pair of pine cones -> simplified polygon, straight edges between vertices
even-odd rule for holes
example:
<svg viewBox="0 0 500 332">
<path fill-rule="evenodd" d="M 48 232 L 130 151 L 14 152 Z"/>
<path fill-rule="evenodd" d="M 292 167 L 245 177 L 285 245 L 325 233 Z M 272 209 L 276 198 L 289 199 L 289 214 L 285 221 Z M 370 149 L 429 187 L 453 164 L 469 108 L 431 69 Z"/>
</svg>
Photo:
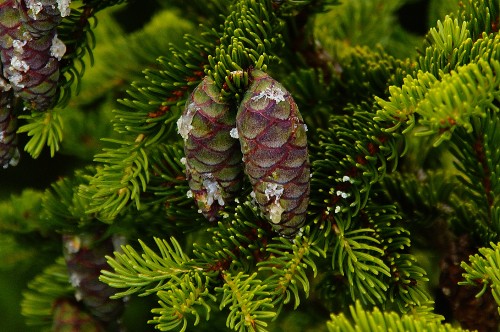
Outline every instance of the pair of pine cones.
<svg viewBox="0 0 500 332">
<path fill-rule="evenodd" d="M 304 224 L 310 192 L 310 168 L 307 147 L 306 126 L 295 102 L 289 92 L 278 82 L 260 70 L 254 70 L 249 73 L 251 83 L 237 109 L 229 103 L 220 102 L 220 91 L 210 77 L 205 77 L 189 96 L 184 110 L 177 123 L 179 133 L 184 141 L 185 157 L 182 161 L 186 168 L 186 174 L 190 189 L 187 195 L 193 197 L 197 203 L 199 210 L 208 220 L 213 221 L 219 217 L 221 209 L 241 191 L 245 173 L 253 189 L 251 195 L 257 203 L 262 213 L 276 232 L 285 237 L 293 237 Z"/>
</svg>

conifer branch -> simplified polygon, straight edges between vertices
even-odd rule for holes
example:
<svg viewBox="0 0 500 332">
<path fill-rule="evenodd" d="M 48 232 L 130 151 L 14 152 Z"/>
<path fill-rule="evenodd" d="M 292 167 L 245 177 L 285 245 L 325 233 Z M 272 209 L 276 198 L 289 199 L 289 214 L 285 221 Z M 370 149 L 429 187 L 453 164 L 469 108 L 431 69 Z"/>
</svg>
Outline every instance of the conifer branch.
<svg viewBox="0 0 500 332">
<path fill-rule="evenodd" d="M 154 206 L 158 204 L 163 204 L 167 218 L 174 220 L 179 226 L 183 225 L 186 227 L 193 227 L 193 218 L 196 218 L 192 212 L 195 208 L 192 200 L 187 195 L 189 188 L 186 182 L 186 177 L 184 171 L 184 166 L 181 161 L 184 155 L 182 148 L 179 143 L 173 144 L 160 144 L 158 149 L 149 154 L 150 164 L 150 181 L 145 194 L 142 199 L 147 206 Z M 187 193 L 183 195 L 179 195 L 179 193 Z"/>
<path fill-rule="evenodd" d="M 491 248 L 484 247 L 479 249 L 479 253 L 469 257 L 470 263 L 462 262 L 461 266 L 466 272 L 462 274 L 465 280 L 459 282 L 459 285 L 468 285 L 481 288 L 476 297 L 482 296 L 489 288 L 498 306 L 500 307 L 500 248 L 500 244 L 490 243 Z M 500 308 L 498 310 L 500 315 Z"/>
<path fill-rule="evenodd" d="M 334 226 L 334 230 L 337 234 L 338 238 L 333 247 L 332 258 L 332 268 L 339 271 L 341 275 L 346 277 L 350 290 L 352 299 L 360 297 L 365 301 L 374 304 L 381 301 L 385 298 L 384 294 L 387 290 L 387 285 L 379 278 L 383 275 L 390 276 L 389 268 L 380 257 L 384 252 L 379 248 L 380 242 L 373 237 L 370 229 L 359 229 L 348 231 L 342 227 Z"/>
<path fill-rule="evenodd" d="M 26 132 L 28 136 L 32 137 L 25 146 L 24 150 L 31 154 L 32 158 L 37 158 L 41 153 L 44 147 L 47 146 L 50 148 L 50 155 L 53 157 L 60 147 L 60 144 L 63 138 L 63 123 L 59 113 L 61 109 L 53 109 L 43 112 L 32 112 L 31 115 L 23 115 L 18 118 L 25 119 L 29 122 L 18 129 L 18 133 L 22 133 Z"/>
<path fill-rule="evenodd" d="M 273 49 L 279 45 L 282 37 L 279 32 L 283 27 L 283 23 L 276 16 L 271 7 L 271 1 L 266 2 L 251 0 L 238 1 L 233 4 L 231 14 L 226 18 L 220 38 L 220 43 L 216 48 L 214 53 L 208 57 L 209 65 L 206 72 L 214 81 L 218 88 L 222 90 L 222 97 L 240 99 L 239 95 L 248 87 L 248 77 L 246 73 L 236 75 L 232 73 L 237 73 L 252 67 L 256 69 L 265 69 L 270 60 L 276 60 Z"/>
<path fill-rule="evenodd" d="M 438 319 L 423 319 L 419 317 L 407 315 L 400 316 L 396 313 L 392 312 L 382 312 L 379 308 L 375 308 L 370 312 L 364 310 L 358 301 L 355 305 L 350 307 L 350 311 L 351 317 L 347 317 L 343 313 L 331 316 L 331 320 L 327 323 L 328 331 L 332 332 L 357 331 L 364 331 L 383 332 L 388 330 L 401 332 L 410 330 L 415 332 L 422 331 L 445 332 L 454 332 L 467 331 L 460 328 L 447 324 L 442 324 Z"/>
<path fill-rule="evenodd" d="M 144 144 L 141 140 L 143 136 L 140 136 L 136 142 L 108 141 L 122 145 L 118 148 L 104 148 L 103 153 L 95 155 L 95 161 L 104 161 L 108 163 L 97 170 L 97 173 L 90 183 L 90 186 L 81 190 L 81 195 L 88 197 L 91 202 L 91 206 L 87 212 L 97 214 L 102 221 L 111 222 L 128 205 L 130 201 L 134 202 L 137 208 L 140 209 L 140 194 L 144 192 L 149 181 L 149 163 Z M 153 150 L 158 147 L 152 146 Z"/>
<path fill-rule="evenodd" d="M 398 210 L 403 214 L 403 218 L 408 219 L 413 222 L 427 226 L 433 225 L 434 222 L 441 217 L 448 218 L 453 211 L 450 202 L 452 193 L 458 191 L 456 187 L 458 184 L 452 177 L 439 171 L 428 171 L 424 173 L 410 174 L 394 173 L 384 179 L 383 185 L 388 202 L 395 202 L 397 197 Z"/>
<path fill-rule="evenodd" d="M 312 190 L 317 196 L 311 198 L 311 204 L 324 209 L 315 216 L 315 221 L 320 223 L 331 215 L 350 212 L 354 217 L 365 205 L 368 199 L 372 185 L 384 177 L 387 172 L 396 168 L 400 155 L 405 151 L 399 147 L 404 144 L 404 138 L 398 133 L 387 132 L 373 119 L 373 113 L 366 111 L 370 106 L 366 104 L 360 104 L 351 115 L 331 116 L 329 128 L 318 132 L 320 139 L 317 146 L 312 146 L 315 151 L 313 162 L 313 177 L 311 183 Z M 323 187 L 324 183 L 328 184 L 328 191 Z M 330 170 L 335 170 L 334 175 Z"/>
<path fill-rule="evenodd" d="M 498 117 L 494 111 L 490 111 L 482 119 L 474 119 L 471 132 L 466 131 L 465 128 L 457 131 L 453 146 L 451 150 L 453 154 L 457 159 L 456 166 L 459 172 L 458 179 L 464 189 L 462 193 L 456 193 L 453 198 L 452 205 L 456 212 L 456 217 L 452 219 L 454 226 L 461 232 L 468 230 L 478 238 L 480 242 L 485 244 L 491 241 L 495 241 L 500 233 L 499 197 L 500 193 L 500 185 L 498 180 L 500 157 L 500 152 L 496 144 L 500 138 L 498 128 Z M 474 218 L 469 217 L 473 214 Z"/>
<path fill-rule="evenodd" d="M 139 238 L 138 246 L 128 245 L 106 258 L 111 270 L 102 270 L 99 284 L 95 277 L 83 287 L 90 291 L 78 304 L 74 293 L 81 285 L 68 285 L 68 276 L 62 277 L 62 262 L 33 281 L 34 289 L 25 298 L 27 316 L 46 327 L 52 319 L 57 329 L 74 328 L 77 321 L 92 329 L 103 329 L 91 312 L 95 298 L 103 318 L 112 310 L 109 299 L 92 295 L 93 286 L 119 289 L 112 299 L 121 304 L 128 295 L 153 296 L 158 302 L 148 322 L 160 330 L 189 330 L 196 326 L 217 324 L 218 315 L 225 317 L 227 329 L 242 331 L 262 331 L 284 328 L 302 314 L 319 317 L 327 310 L 345 313 L 333 315 L 326 327 L 332 331 L 411 330 L 460 331 L 440 322 L 443 318 L 433 312 L 433 298 L 427 291 L 428 272 L 418 263 L 424 226 L 448 235 L 468 233 L 478 244 L 497 241 L 500 233 L 498 124 L 500 55 L 498 28 L 498 0 L 462 1 L 455 16 L 445 17 L 426 37 L 419 55 L 410 51 L 417 38 L 401 27 L 395 16 L 403 4 L 400 0 L 351 2 L 335 6 L 333 13 L 324 13 L 337 0 L 221 0 L 206 2 L 195 0 L 183 8 L 180 0 L 161 5 L 165 8 L 177 7 L 193 11 L 182 18 L 190 25 L 194 21 L 204 24 L 196 35 L 184 35 L 183 43 L 170 46 L 168 53 L 154 29 L 168 30 L 168 26 L 151 21 L 146 28 L 109 45 L 126 45 L 131 54 L 123 63 L 136 62 L 112 83 L 110 75 L 97 73 L 92 80 L 108 87 L 105 92 L 89 92 L 82 108 L 77 102 L 65 110 L 85 111 L 109 108 L 122 85 L 134 80 L 112 119 L 115 134 L 93 161 L 99 166 L 77 170 L 72 177 L 59 179 L 28 210 L 36 212 L 38 218 L 20 216 L 25 212 L 11 205 L 43 194 L 31 192 L 0 205 L 0 239 L 11 246 L 4 252 L 24 255 L 18 248 L 31 246 L 17 241 L 23 234 L 51 236 L 63 231 L 68 265 L 73 269 L 70 282 L 79 283 L 87 258 L 76 257 L 105 242 L 107 250 L 113 247 L 109 234 L 124 231 L 128 238 Z M 244 180 L 231 200 L 218 200 L 219 193 L 209 196 L 221 206 L 216 223 L 205 219 L 202 211 L 190 197 L 189 169 L 176 121 L 186 112 L 188 95 L 200 81 L 213 80 L 216 86 L 213 101 L 222 101 L 235 116 L 241 97 L 252 83 L 252 69 L 270 71 L 294 96 L 308 126 L 308 157 L 312 167 L 310 204 L 300 209 L 307 218 L 294 239 L 279 238 Z M 123 1 L 86 1 L 60 24 L 60 37 L 68 45 L 58 86 L 57 108 L 21 118 L 28 122 L 20 130 L 34 136 L 27 148 L 35 157 L 48 144 L 54 155 L 62 140 L 62 110 L 80 82 L 94 43 L 92 23 L 95 12 Z M 500 296 L 495 290 L 500 279 L 497 244 L 464 262 L 464 285 L 480 286 L 479 296 L 490 290 L 500 307 Z M 461 257 L 454 256 L 455 265 L 440 264 L 442 271 L 430 270 L 432 277 L 441 272 L 453 286 Z M 70 245 L 85 231 L 90 239 L 81 252 Z M 151 48 L 141 51 L 141 38 L 153 39 Z M 90 254 L 98 268 L 104 260 L 97 262 L 103 251 Z M 39 246 L 60 249 L 58 240 Z M 275 131 L 269 141 L 279 140 L 283 130 Z M 71 124 L 63 133 L 77 136 Z M 209 162 L 228 163 L 210 155 Z M 107 62 L 118 59 L 115 49 Z M 160 240 L 157 234 L 168 234 L 168 240 Z M 261 134 L 268 134 L 277 128 L 268 128 Z M 145 239 L 154 236 L 153 246 Z M 309 186 L 309 174 L 302 179 Z M 439 148 L 430 148 L 432 139 Z"/>
<path fill-rule="evenodd" d="M 237 331 L 266 331 L 267 323 L 262 320 L 272 318 L 277 314 L 272 310 L 272 307 L 270 295 L 262 281 L 256 278 L 258 274 L 246 275 L 241 272 L 234 276 L 227 273 L 223 274 L 224 285 L 220 288 L 216 288 L 217 292 L 222 293 L 222 298 L 220 306 L 221 309 L 228 307 L 230 311 L 225 324 L 230 328 Z"/>
<path fill-rule="evenodd" d="M 92 29 L 96 27 L 97 21 L 94 15 L 101 10 L 127 1 L 129 0 L 108 0 L 102 1 L 95 0 L 91 1 L 82 1 L 82 5 L 77 9 L 72 9 L 69 15 L 62 21 L 58 27 L 58 34 L 60 38 L 66 45 L 66 52 L 61 62 L 61 77 L 59 85 L 63 91 L 59 100 L 57 106 L 63 108 L 67 103 L 71 97 L 71 89 L 74 84 L 77 95 L 80 89 L 80 83 L 85 71 L 85 63 L 82 58 L 89 56 L 91 66 L 93 62 L 92 50 L 95 46 L 95 38 Z"/>
<path fill-rule="evenodd" d="M 218 222 L 217 226 L 208 230 L 212 233 L 211 241 L 202 245 L 195 243 L 193 253 L 199 262 L 205 262 L 207 270 L 219 273 L 226 271 L 239 270 L 247 272 L 252 271 L 255 263 L 265 258 L 265 249 L 271 236 L 271 230 L 267 223 L 258 213 L 257 207 L 251 203 L 251 200 L 247 198 L 242 204 L 241 202 L 231 211 L 224 212 L 222 221 Z"/>
<path fill-rule="evenodd" d="M 477 116 L 484 116 L 486 109 L 499 110 L 495 103 L 500 97 L 498 90 L 499 82 L 497 73 L 500 69 L 499 61 L 492 60 L 488 63 L 482 59 L 475 63 L 471 63 L 460 67 L 456 73 L 443 74 L 440 80 L 428 72 L 419 72 L 416 79 L 408 77 L 402 88 L 392 88 L 388 102 L 378 98 L 379 105 L 384 108 L 377 113 L 377 120 L 387 120 L 391 118 L 401 120 L 389 130 L 394 131 L 404 121 L 408 127 L 402 132 L 409 132 L 415 124 L 415 113 L 422 116 L 418 122 L 427 129 L 418 133 L 417 135 L 438 135 L 434 144 L 436 147 L 444 140 L 450 139 L 455 128 L 461 126 L 470 132 L 471 128 L 471 118 Z M 463 96 L 459 100 L 458 95 Z"/>
<path fill-rule="evenodd" d="M 84 197 L 78 194 L 79 188 L 87 186 L 94 171 L 94 167 L 87 167 L 83 169 L 75 171 L 73 176 L 60 179 L 52 184 L 50 189 L 46 190 L 43 197 L 43 206 L 44 210 L 43 217 L 50 226 L 60 232 L 67 232 L 71 233 L 75 231 L 75 226 L 79 228 L 79 232 L 94 230 L 95 232 L 97 224 L 94 215 L 86 213 L 90 202 Z"/>
<path fill-rule="evenodd" d="M 189 86 L 199 80 L 202 73 L 205 46 L 187 36 L 186 51 L 174 51 L 172 59 L 167 62 L 167 58 L 159 58 L 159 64 L 163 66 L 162 70 L 152 70 L 146 71 L 148 85 L 144 87 L 138 87 L 127 92 L 136 100 L 125 99 L 121 101 L 127 108 L 117 112 L 114 124 L 118 132 L 135 134 L 135 141 L 129 141 L 129 137 L 121 140 L 109 140 L 120 148 L 105 148 L 101 154 L 96 155 L 96 161 L 105 163 L 104 167 L 97 172 L 89 192 L 81 194 L 92 196 L 96 203 L 89 213 L 97 212 L 111 222 L 131 201 L 135 203 L 136 207 L 140 208 L 140 195 L 146 191 L 150 175 L 148 155 L 159 148 L 154 144 L 173 132 L 176 121 L 180 113 L 179 104 L 185 102 L 185 93 Z M 200 63 L 200 67 L 193 67 L 191 63 Z"/>
<path fill-rule="evenodd" d="M 143 242 L 139 241 L 144 253 L 140 255 L 131 245 L 122 246 L 123 253 L 115 252 L 115 257 L 106 257 L 109 265 L 115 272 L 103 270 L 100 280 L 115 288 L 129 288 L 125 291 L 117 293 L 112 298 L 118 298 L 137 293 L 141 296 L 149 295 L 163 289 L 172 288 L 171 279 L 184 274 L 193 273 L 202 269 L 186 265 L 190 260 L 183 252 L 178 242 L 173 238 L 169 241 L 154 238 L 160 252 L 160 256 L 151 249 Z M 173 286 L 176 280 L 174 279 Z"/>
<path fill-rule="evenodd" d="M 53 310 L 55 302 L 64 298 L 71 300 L 74 299 L 74 289 L 70 283 L 68 273 L 64 259 L 61 257 L 56 260 L 54 264 L 48 267 L 28 285 L 29 290 L 24 293 L 21 305 L 22 314 L 26 316 L 28 325 L 47 326 L 52 326 L 52 322 Z"/>
<path fill-rule="evenodd" d="M 155 308 L 150 311 L 154 314 L 160 314 L 148 323 L 156 324 L 156 328 L 162 331 L 174 330 L 181 331 L 185 331 L 188 327 L 188 318 L 194 317 L 193 325 L 195 326 L 199 324 L 201 317 L 198 309 L 204 309 L 206 313 L 206 320 L 209 320 L 210 316 L 211 306 L 206 300 L 212 303 L 216 300 L 215 296 L 209 293 L 209 288 L 206 287 L 208 280 L 202 281 L 200 274 L 195 274 L 193 278 L 187 274 L 182 278 L 173 277 L 176 282 L 171 288 L 166 291 L 160 290 L 157 294 L 160 300 L 161 308 Z"/>
<path fill-rule="evenodd" d="M 462 4 L 463 6 L 460 15 L 461 19 L 468 22 L 468 28 L 471 32 L 471 38 L 474 40 L 478 39 L 484 33 L 488 34 L 498 32 L 499 28 L 500 10 L 497 0 L 480 0 L 476 1 L 472 0 L 467 0 Z"/>
<path fill-rule="evenodd" d="M 268 278 L 264 280 L 274 298 L 273 302 L 274 306 L 278 308 L 277 313 L 281 310 L 283 305 L 293 302 L 295 310 L 300 304 L 300 290 L 302 290 L 307 298 L 310 291 L 310 284 L 308 271 L 312 270 L 313 277 L 316 277 L 318 270 L 313 256 L 325 256 L 325 254 L 319 247 L 314 235 L 309 235 L 309 227 L 304 232 L 299 234 L 292 242 L 281 237 L 278 242 L 270 243 L 266 249 L 266 253 L 270 253 L 270 257 L 264 261 L 257 264 L 259 268 L 259 273 L 266 272 L 270 274 Z"/>
</svg>

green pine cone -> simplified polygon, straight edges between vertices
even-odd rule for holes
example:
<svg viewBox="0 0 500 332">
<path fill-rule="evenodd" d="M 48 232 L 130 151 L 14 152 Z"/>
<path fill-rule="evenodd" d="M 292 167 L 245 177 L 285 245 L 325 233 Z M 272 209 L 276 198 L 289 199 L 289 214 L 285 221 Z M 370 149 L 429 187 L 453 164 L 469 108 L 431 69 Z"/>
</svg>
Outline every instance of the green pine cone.
<svg viewBox="0 0 500 332">
<path fill-rule="evenodd" d="M 19 161 L 20 155 L 17 145 L 17 120 L 12 113 L 11 105 L 12 95 L 11 91 L 4 91 L 10 88 L 6 82 L 0 77 L 0 166 L 4 168 L 17 165 Z"/>
<path fill-rule="evenodd" d="M 310 167 L 307 147 L 306 128 L 297 106 L 289 92 L 278 82 L 262 71 L 255 70 L 251 73 L 253 81 L 245 94 L 238 111 L 236 121 L 246 173 L 253 187 L 253 194 L 262 211 L 274 229 L 283 236 L 290 237 L 296 234 L 304 223 L 309 199 L 310 185 Z"/>
<path fill-rule="evenodd" d="M 65 46 L 57 37 L 55 28 L 48 31 L 38 31 L 34 36 L 30 31 L 35 29 L 22 20 L 21 11 L 14 0 L 6 0 L 0 4 L 0 57 L 3 68 L 3 76 L 8 80 L 16 95 L 29 103 L 31 108 L 42 111 L 52 107 L 55 101 L 59 76 L 59 61 L 66 51 Z"/>
<path fill-rule="evenodd" d="M 106 255 L 110 255 L 115 251 L 112 238 L 101 239 L 99 235 L 91 234 L 82 234 L 78 235 L 63 235 L 64 251 L 64 255 L 68 270 L 70 281 L 76 290 L 75 295 L 76 299 L 84 304 L 90 313 L 101 323 L 111 329 L 109 324 L 114 325 L 123 313 L 124 307 L 124 303 L 122 299 L 110 299 L 110 297 L 116 293 L 115 289 L 100 281 L 99 277 L 102 270 L 110 269 L 105 257 Z"/>
<path fill-rule="evenodd" d="M 208 220 L 213 221 L 217 219 L 218 213 L 226 203 L 231 200 L 241 187 L 243 173 L 242 158 L 239 146 L 238 140 L 232 137 L 230 133 L 235 126 L 235 113 L 228 104 L 219 101 L 220 92 L 211 78 L 206 77 L 195 89 L 188 99 L 183 113 L 178 122 L 178 131 L 184 141 L 186 173 L 190 188 L 188 194 L 193 196 L 201 212 Z"/>
</svg>

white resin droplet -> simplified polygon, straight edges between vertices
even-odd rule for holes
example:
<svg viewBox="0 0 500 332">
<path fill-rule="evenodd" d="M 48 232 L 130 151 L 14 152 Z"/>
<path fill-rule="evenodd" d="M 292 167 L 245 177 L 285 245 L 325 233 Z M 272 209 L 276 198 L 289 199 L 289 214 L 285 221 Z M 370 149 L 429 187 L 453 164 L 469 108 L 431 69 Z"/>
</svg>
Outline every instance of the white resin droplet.
<svg viewBox="0 0 500 332">
<path fill-rule="evenodd" d="M 80 290 L 76 290 L 75 293 L 75 298 L 77 301 L 81 301 L 83 297 L 81 292 Z"/>
<path fill-rule="evenodd" d="M 235 127 L 236 128 L 232 128 L 230 132 L 230 136 L 233 138 L 238 139 L 239 137 L 238 129 Z"/>
<path fill-rule="evenodd" d="M 71 0 L 57 0 L 58 8 L 61 14 L 61 17 L 65 17 L 69 15 L 71 10 L 70 7 Z"/>
<path fill-rule="evenodd" d="M 190 103 L 187 107 L 187 111 L 179 118 L 177 122 L 178 132 L 185 141 L 188 139 L 189 133 L 193 128 L 192 123 L 191 125 L 196 109 L 194 103 Z"/>
<path fill-rule="evenodd" d="M 25 40 L 14 40 L 12 43 L 14 49 L 14 53 L 15 52 L 21 55 L 22 53 L 23 55 L 24 51 L 23 47 L 26 45 L 27 41 Z"/>
<path fill-rule="evenodd" d="M 11 158 L 9 162 L 9 165 L 15 167 L 13 166 L 17 166 L 20 160 L 20 153 L 18 149 L 16 148 L 14 152 L 14 154 Z M 7 168 L 5 165 L 4 168 Z"/>
<path fill-rule="evenodd" d="M 30 16 L 35 20 L 37 19 L 37 14 L 41 12 L 43 8 L 43 4 L 40 1 L 36 2 L 32 0 L 28 0 L 27 3 L 28 10 L 31 10 Z"/>
<path fill-rule="evenodd" d="M 19 73 L 15 73 L 15 74 L 8 77 L 10 83 L 19 88 L 24 88 L 24 84 L 19 83 L 23 80 L 23 76 Z"/>
<path fill-rule="evenodd" d="M 203 186 L 206 190 L 207 195 L 206 198 L 206 204 L 209 208 L 214 202 L 215 201 L 217 201 L 220 206 L 224 206 L 225 202 L 222 196 L 222 189 L 215 179 L 213 177 L 211 174 L 207 174 L 209 175 L 206 175 L 203 181 Z"/>
<path fill-rule="evenodd" d="M 81 246 L 81 238 L 78 236 L 73 236 L 67 241 L 65 243 L 66 250 L 67 250 L 69 254 L 74 254 L 78 252 L 80 250 Z"/>
<path fill-rule="evenodd" d="M 9 91 L 12 87 L 8 82 L 8 81 L 3 79 L 3 78 L 0 77 L 0 91 Z"/>
<path fill-rule="evenodd" d="M 73 287 L 78 287 L 80 285 L 81 281 L 81 279 L 78 274 L 73 272 L 73 273 L 70 274 L 70 282 Z"/>
<path fill-rule="evenodd" d="M 13 56 L 10 63 L 10 70 L 15 71 L 23 72 L 27 72 L 29 69 L 30 68 L 28 64 L 24 61 L 20 59 L 16 56 Z"/>
<path fill-rule="evenodd" d="M 282 214 L 284 210 L 280 203 L 280 198 L 283 193 L 284 188 L 281 184 L 273 183 L 267 183 L 265 191 L 266 198 L 270 201 L 273 200 L 271 204 L 268 209 L 269 215 L 271 222 L 276 224 L 280 223 Z"/>
<path fill-rule="evenodd" d="M 52 40 L 52 43 L 50 49 L 50 55 L 60 60 L 66 52 L 66 46 L 59 38 L 58 40 L 57 33 Z"/>
<path fill-rule="evenodd" d="M 273 85 L 273 86 L 268 87 L 259 94 L 258 95 L 251 98 L 251 100 L 257 101 L 261 99 L 262 98 L 266 98 L 272 100 L 273 100 L 277 103 L 282 102 L 280 101 L 285 101 L 285 92 L 278 87 L 277 87 Z"/>
<path fill-rule="evenodd" d="M 269 200 L 274 197 L 277 199 L 275 200 L 279 200 L 279 199 L 283 193 L 284 188 L 281 184 L 273 183 L 267 183 L 267 185 L 265 191 L 266 198 Z"/>
</svg>

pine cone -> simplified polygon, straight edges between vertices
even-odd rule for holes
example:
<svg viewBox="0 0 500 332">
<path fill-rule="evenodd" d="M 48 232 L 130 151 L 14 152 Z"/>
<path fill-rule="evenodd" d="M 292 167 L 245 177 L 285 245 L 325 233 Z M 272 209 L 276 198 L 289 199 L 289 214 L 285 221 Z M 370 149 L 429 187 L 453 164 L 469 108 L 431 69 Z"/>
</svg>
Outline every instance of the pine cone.
<svg viewBox="0 0 500 332">
<path fill-rule="evenodd" d="M 28 31 L 33 39 L 36 39 L 46 35 L 52 33 L 61 21 L 62 17 L 61 12 L 57 6 L 64 1 L 48 0 L 17 0 L 18 9 L 20 14 L 21 22 L 23 23 L 23 27 Z"/>
<path fill-rule="evenodd" d="M 12 0 L 7 0 L 0 5 L 0 56 L 3 67 L 3 74 L 12 86 L 15 94 L 31 104 L 32 108 L 42 111 L 47 109 L 54 105 L 57 88 L 57 83 L 59 79 L 59 61 L 65 52 L 65 46 L 57 37 L 55 27 L 48 31 L 42 30 L 59 22 L 55 20 L 43 21 L 41 27 L 31 21 L 26 21 L 30 14 L 20 15 L 25 12 Z"/>
<path fill-rule="evenodd" d="M 290 237 L 296 234 L 305 221 L 310 189 L 310 168 L 307 147 L 306 128 L 297 106 L 289 92 L 278 82 L 263 72 L 256 70 L 252 72 L 253 81 L 243 98 L 239 108 L 236 121 L 246 172 L 252 185 L 255 198 L 266 218 L 270 221 L 273 228 L 283 236 Z"/>
<path fill-rule="evenodd" d="M 107 329 L 114 325 L 124 310 L 124 300 L 110 299 L 110 296 L 114 295 L 117 290 L 98 280 L 102 270 L 109 269 L 105 256 L 113 254 L 114 248 L 113 243 L 111 238 L 103 239 L 99 238 L 98 235 L 82 234 L 80 235 L 63 235 L 64 249 L 64 254 L 68 269 L 70 280 L 72 284 L 76 289 L 75 297 L 78 301 L 82 301 L 88 309 L 91 314 L 104 325 L 108 323 Z"/>
<path fill-rule="evenodd" d="M 9 165 L 14 166 L 18 164 L 20 156 L 17 146 L 17 120 L 13 115 L 11 105 L 12 95 L 11 91 L 5 91 L 11 87 L 0 77 L 0 166 L 6 169 Z"/>
<path fill-rule="evenodd" d="M 217 215 L 224 205 L 233 198 L 236 192 L 240 189 L 243 172 L 242 159 L 238 141 L 229 134 L 235 126 L 235 113 L 228 104 L 219 101 L 220 92 L 210 78 L 206 77 L 194 90 L 187 101 L 184 111 L 178 122 L 178 131 L 184 140 L 186 173 L 190 188 L 189 194 L 193 195 L 201 212 L 210 221 L 217 219 Z"/>
<path fill-rule="evenodd" d="M 76 331 L 99 332 L 105 331 L 100 325 L 100 324 L 93 319 L 89 314 L 83 311 L 78 304 L 70 300 L 63 299 L 56 302 L 53 307 L 53 320 L 52 331 L 57 332 L 72 332 Z"/>
</svg>

